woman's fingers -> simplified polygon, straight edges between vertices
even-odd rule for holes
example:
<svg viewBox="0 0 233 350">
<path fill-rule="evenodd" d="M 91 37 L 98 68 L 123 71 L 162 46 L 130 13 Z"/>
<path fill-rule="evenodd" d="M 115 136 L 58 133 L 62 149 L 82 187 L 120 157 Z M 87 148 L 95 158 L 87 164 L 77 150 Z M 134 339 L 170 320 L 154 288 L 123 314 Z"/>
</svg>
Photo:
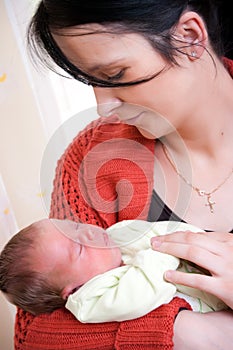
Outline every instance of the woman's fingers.
<svg viewBox="0 0 233 350">
<path fill-rule="evenodd" d="M 156 243 L 159 241 L 153 241 L 152 245 L 153 249 L 163 253 L 170 254 L 179 258 L 193 262 L 197 265 L 202 267 L 209 271 L 212 274 L 216 274 L 220 273 L 220 267 L 219 267 L 221 260 L 219 256 L 212 252 L 198 246 L 193 246 L 189 244 L 182 243 L 166 242 L 159 242 L 160 245 L 158 247 Z"/>
<path fill-rule="evenodd" d="M 195 240 L 195 242 L 199 241 L 196 239 L 197 235 L 202 235 L 200 236 L 204 237 L 215 240 L 215 241 L 224 242 L 232 241 L 232 233 L 214 232 L 206 232 L 204 231 L 196 232 L 185 230 L 187 231 L 176 231 L 172 233 L 166 234 L 167 235 L 156 236 L 156 238 L 158 238 L 161 240 L 166 239 L 164 240 L 174 241 L 178 241 L 181 239 L 189 239 L 189 235 L 192 239 L 192 236 Z"/>
<path fill-rule="evenodd" d="M 177 232 L 168 235 L 152 238 L 151 243 L 154 250 L 164 253 L 170 254 L 182 259 L 192 262 L 210 272 L 211 276 L 207 275 L 195 273 L 189 273 L 178 271 L 167 271 L 165 274 L 165 278 L 170 282 L 196 288 L 213 294 L 225 302 L 229 306 L 233 309 L 233 235 L 216 232 L 211 233 L 202 232 L 198 233 L 188 232 Z"/>
<path fill-rule="evenodd" d="M 233 246 L 233 241 L 232 237 L 233 239 L 232 233 L 224 232 L 201 232 L 206 236 L 217 241 L 225 243 L 223 242 L 231 242 Z"/>
<path fill-rule="evenodd" d="M 219 242 L 202 232 L 198 233 L 194 233 L 189 231 L 182 231 L 163 236 L 152 238 L 151 243 L 153 249 L 165 253 L 170 254 L 175 256 L 192 262 L 208 270 L 213 274 L 217 274 L 220 273 L 221 265 L 221 257 L 224 253 L 225 247 L 225 243 Z"/>
<path fill-rule="evenodd" d="M 179 244 L 183 244 L 189 246 L 202 248 L 216 255 L 222 255 L 224 251 L 225 247 L 224 243 L 228 241 L 233 236 L 230 234 L 222 234 L 222 239 L 220 233 L 204 232 L 179 231 L 178 231 L 167 235 L 162 236 L 158 236 L 151 239 L 152 247 L 157 250 L 158 248 L 163 249 L 165 248 L 164 244 L 175 243 Z M 167 249 L 172 249 L 172 245 L 167 245 Z M 161 243 L 161 248 L 159 247 Z M 232 243 L 233 245 L 233 240 Z"/>
<path fill-rule="evenodd" d="M 187 273 L 175 270 L 176 271 L 170 270 L 166 272 L 165 273 L 164 278 L 168 281 L 175 284 L 179 284 L 199 289 L 203 291 L 210 292 L 213 288 L 215 283 L 217 283 L 210 277 L 212 276 L 201 275 L 192 273 Z"/>
<path fill-rule="evenodd" d="M 187 273 L 175 270 L 170 270 L 165 272 L 164 276 L 165 280 L 172 283 L 186 286 L 194 288 L 214 295 L 221 300 L 233 310 L 233 294 L 232 296 L 233 281 L 232 276 L 222 276 L 216 277 L 199 274 Z"/>
</svg>

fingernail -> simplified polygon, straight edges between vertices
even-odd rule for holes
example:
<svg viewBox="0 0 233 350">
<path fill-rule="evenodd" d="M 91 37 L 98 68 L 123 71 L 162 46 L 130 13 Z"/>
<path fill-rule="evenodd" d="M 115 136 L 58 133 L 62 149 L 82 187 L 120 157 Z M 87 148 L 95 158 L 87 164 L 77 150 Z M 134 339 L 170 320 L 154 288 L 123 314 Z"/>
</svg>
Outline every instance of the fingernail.
<svg viewBox="0 0 233 350">
<path fill-rule="evenodd" d="M 171 279 L 172 275 L 170 271 L 166 271 L 164 274 L 164 278 L 169 281 Z"/>
<path fill-rule="evenodd" d="M 161 246 L 162 242 L 161 241 L 156 239 L 157 238 L 153 238 L 152 241 L 152 246 L 153 248 L 157 248 Z"/>
</svg>

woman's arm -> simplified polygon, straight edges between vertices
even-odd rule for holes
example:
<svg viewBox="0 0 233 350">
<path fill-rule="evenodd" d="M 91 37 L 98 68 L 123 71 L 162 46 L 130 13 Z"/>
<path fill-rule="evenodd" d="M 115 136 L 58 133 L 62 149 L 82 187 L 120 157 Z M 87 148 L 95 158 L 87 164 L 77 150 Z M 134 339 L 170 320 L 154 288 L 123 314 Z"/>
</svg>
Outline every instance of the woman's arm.
<svg viewBox="0 0 233 350">
<path fill-rule="evenodd" d="M 165 273 L 165 279 L 170 282 L 184 285 L 202 290 L 212 294 L 216 296 L 233 310 L 233 235 L 229 233 L 211 232 L 205 232 L 195 233 L 188 231 L 186 232 L 177 232 L 164 236 L 152 238 L 151 240 L 153 249 L 162 252 L 167 253 L 192 262 L 209 271 L 211 275 L 191 274 L 178 271 L 169 271 Z"/>
<path fill-rule="evenodd" d="M 178 314 L 175 320 L 173 342 L 174 340 L 174 350 L 228 350 L 232 348 L 233 340 L 233 311 L 227 311 L 213 312 L 202 314 L 185 310 Z"/>
</svg>

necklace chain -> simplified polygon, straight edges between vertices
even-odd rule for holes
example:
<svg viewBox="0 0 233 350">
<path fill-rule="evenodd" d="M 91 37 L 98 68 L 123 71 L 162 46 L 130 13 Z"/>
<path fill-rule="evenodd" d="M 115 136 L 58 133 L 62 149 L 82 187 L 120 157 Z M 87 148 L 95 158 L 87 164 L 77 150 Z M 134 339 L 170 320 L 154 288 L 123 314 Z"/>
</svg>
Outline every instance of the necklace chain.
<svg viewBox="0 0 233 350">
<path fill-rule="evenodd" d="M 233 172 L 233 167 L 230 172 L 227 176 L 219 185 L 215 187 L 212 191 L 208 192 L 199 188 L 195 186 L 184 177 L 178 170 L 171 158 L 164 144 L 162 142 L 162 148 L 165 155 L 167 159 L 171 165 L 174 170 L 181 179 L 196 192 L 197 192 L 199 196 L 204 197 L 205 195 L 207 202 L 205 205 L 205 206 L 209 207 L 211 213 L 214 213 L 213 205 L 217 203 L 213 201 L 212 202 L 211 196 L 220 188 L 224 185 L 231 176 Z"/>
</svg>

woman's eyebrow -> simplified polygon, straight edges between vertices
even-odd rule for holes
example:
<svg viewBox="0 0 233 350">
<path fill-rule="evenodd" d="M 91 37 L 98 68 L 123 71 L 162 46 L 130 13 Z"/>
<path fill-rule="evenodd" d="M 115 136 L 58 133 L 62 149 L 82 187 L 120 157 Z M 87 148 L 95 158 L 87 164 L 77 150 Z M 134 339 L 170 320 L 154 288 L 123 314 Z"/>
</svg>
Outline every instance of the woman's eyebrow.
<svg viewBox="0 0 233 350">
<path fill-rule="evenodd" d="M 118 59 L 110 62 L 104 63 L 95 64 L 94 66 L 88 67 L 87 68 L 87 69 L 89 73 L 93 73 L 104 68 L 108 68 L 115 65 L 123 62 L 123 61 L 122 57 L 121 59 Z"/>
</svg>

